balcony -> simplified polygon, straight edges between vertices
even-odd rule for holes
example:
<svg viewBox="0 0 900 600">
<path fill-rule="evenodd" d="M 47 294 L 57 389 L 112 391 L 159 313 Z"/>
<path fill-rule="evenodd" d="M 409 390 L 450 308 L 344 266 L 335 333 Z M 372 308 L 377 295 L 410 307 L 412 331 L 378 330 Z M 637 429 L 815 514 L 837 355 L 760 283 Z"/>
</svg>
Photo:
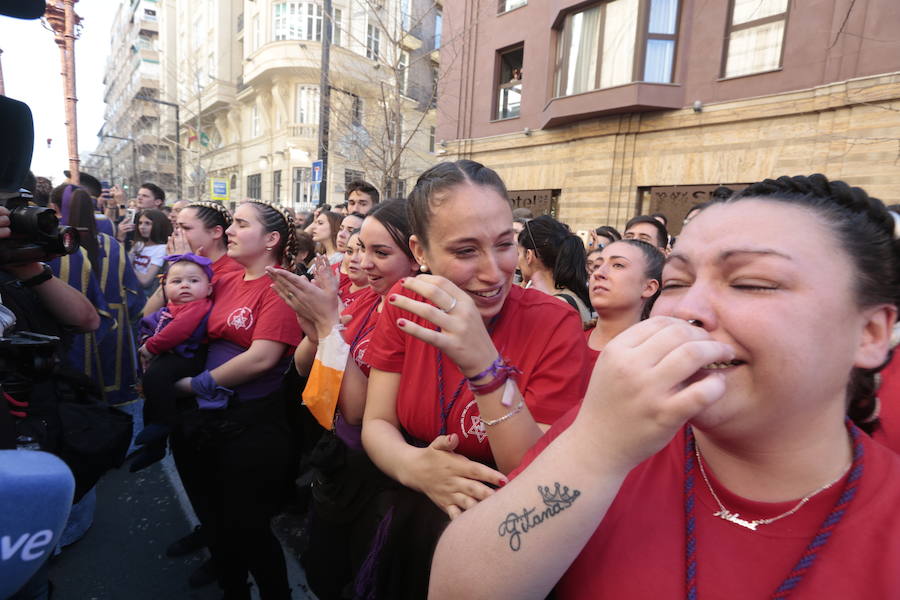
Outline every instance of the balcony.
<svg viewBox="0 0 900 600">
<path fill-rule="evenodd" d="M 318 135 L 318 124 L 292 124 L 287 127 L 287 132 L 290 137 L 315 139 Z"/>
<path fill-rule="evenodd" d="M 684 90 L 681 85 L 637 82 L 619 86 L 594 90 L 569 96 L 553 98 L 547 105 L 543 112 L 543 121 L 540 128 L 549 128 L 580 120 L 602 116 L 623 113 L 681 109 L 684 105 Z"/>
<path fill-rule="evenodd" d="M 277 75 L 284 75 L 290 77 L 308 77 L 312 81 L 318 81 L 320 68 L 320 46 L 318 42 L 298 40 L 286 40 L 267 43 L 254 53 L 244 62 L 242 83 L 249 85 L 255 84 L 257 79 L 262 77 L 271 78 Z M 302 52 L 298 52 L 298 44 L 307 49 Z"/>
</svg>

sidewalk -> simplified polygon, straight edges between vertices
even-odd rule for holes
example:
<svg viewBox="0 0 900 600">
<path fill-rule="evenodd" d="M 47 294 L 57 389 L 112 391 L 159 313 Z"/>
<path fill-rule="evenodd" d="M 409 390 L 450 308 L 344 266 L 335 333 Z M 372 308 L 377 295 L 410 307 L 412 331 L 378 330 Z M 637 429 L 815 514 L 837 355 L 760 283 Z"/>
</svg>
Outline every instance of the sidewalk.
<svg viewBox="0 0 900 600">
<path fill-rule="evenodd" d="M 193 571 L 207 556 L 205 551 L 191 556 L 172 559 L 165 555 L 165 546 L 192 530 L 195 521 L 173 466 L 170 455 L 165 460 L 136 474 L 129 473 L 126 466 L 106 474 L 98 485 L 97 508 L 93 526 L 81 540 L 65 549 L 61 555 L 52 560 L 50 576 L 55 586 L 54 600 L 180 600 L 211 600 L 221 598 L 221 592 L 215 584 L 196 590 L 189 588 L 187 581 Z M 298 525 L 289 517 L 278 517 L 275 528 L 284 545 L 294 600 L 316 600 L 306 587 L 305 575 L 291 550 L 287 536 L 296 534 Z"/>
</svg>

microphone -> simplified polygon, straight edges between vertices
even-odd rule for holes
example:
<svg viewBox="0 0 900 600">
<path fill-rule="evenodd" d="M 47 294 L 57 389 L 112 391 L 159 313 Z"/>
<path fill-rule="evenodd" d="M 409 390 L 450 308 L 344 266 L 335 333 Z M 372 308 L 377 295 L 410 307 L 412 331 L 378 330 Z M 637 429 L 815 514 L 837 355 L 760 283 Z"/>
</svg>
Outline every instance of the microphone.
<svg viewBox="0 0 900 600">
<path fill-rule="evenodd" d="M 74 490 L 74 478 L 68 466 L 56 456 L 45 452 L 24 450 L 0 450 L 0 598 L 7 598 L 19 590 L 51 555 L 66 524 L 71 506 Z"/>
</svg>

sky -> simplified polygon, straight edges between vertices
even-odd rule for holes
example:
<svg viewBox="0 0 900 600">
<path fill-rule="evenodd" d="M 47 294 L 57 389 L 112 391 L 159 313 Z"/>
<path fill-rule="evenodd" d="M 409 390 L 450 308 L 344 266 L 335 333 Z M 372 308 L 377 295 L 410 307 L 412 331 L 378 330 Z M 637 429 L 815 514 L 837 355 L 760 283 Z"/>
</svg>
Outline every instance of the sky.
<svg viewBox="0 0 900 600">
<path fill-rule="evenodd" d="M 36 175 L 48 177 L 56 184 L 61 183 L 68 165 L 63 84 L 61 73 L 61 54 L 51 31 L 45 29 L 40 20 L 26 21 L 0 16 L 0 55 L 6 95 L 30 105 L 35 123 L 35 145 L 31 169 Z M 109 34 L 117 3 L 113 0 L 81 0 L 75 4 L 75 13 L 82 17 L 82 31 L 75 44 L 78 145 L 80 154 L 91 152 L 96 148 L 98 141 L 97 134 L 103 122 L 103 75 L 110 47 Z M 48 149 L 47 138 L 53 139 Z"/>
</svg>

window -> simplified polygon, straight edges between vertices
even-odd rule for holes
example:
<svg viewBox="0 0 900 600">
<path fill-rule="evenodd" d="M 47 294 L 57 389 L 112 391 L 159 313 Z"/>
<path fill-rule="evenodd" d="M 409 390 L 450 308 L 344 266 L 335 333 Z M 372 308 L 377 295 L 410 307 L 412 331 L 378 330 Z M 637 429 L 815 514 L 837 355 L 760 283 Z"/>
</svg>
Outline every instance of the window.
<svg viewBox="0 0 900 600">
<path fill-rule="evenodd" d="M 332 43 L 338 46 L 342 46 L 342 25 L 343 21 L 342 16 L 342 10 L 338 8 L 333 8 L 333 15 Z"/>
<path fill-rule="evenodd" d="M 352 182 L 364 180 L 364 172 L 350 169 L 345 169 L 344 174 L 344 187 L 345 191 L 349 187 Z"/>
<path fill-rule="evenodd" d="M 431 126 L 429 132 L 429 152 L 434 154 L 435 150 L 435 140 L 436 130 L 435 126 Z"/>
<path fill-rule="evenodd" d="M 387 120 L 385 129 L 387 141 L 392 147 L 398 140 L 398 136 L 402 137 L 402 116 L 394 111 L 387 114 Z"/>
<path fill-rule="evenodd" d="M 254 104 L 255 105 L 251 108 L 250 131 L 250 138 L 258 137 L 261 133 L 261 127 L 259 110 L 258 106 Z"/>
<path fill-rule="evenodd" d="M 301 85 L 296 85 L 296 95 L 294 121 L 298 124 L 313 124 L 318 122 L 319 112 L 319 87 L 315 86 Z"/>
<path fill-rule="evenodd" d="M 409 31 L 411 26 L 411 0 L 400 0 L 400 14 L 401 26 L 403 31 Z"/>
<path fill-rule="evenodd" d="M 351 116 L 351 120 L 352 124 L 357 126 L 362 125 L 363 113 L 363 104 L 362 100 L 358 95 L 352 95 Z"/>
<path fill-rule="evenodd" d="M 261 188 L 261 173 L 247 176 L 247 197 L 254 199 L 262 199 Z"/>
<path fill-rule="evenodd" d="M 293 168 L 293 200 L 294 204 L 308 204 L 310 201 L 310 191 L 311 169 L 307 167 Z"/>
<path fill-rule="evenodd" d="M 399 55 L 398 68 L 397 66 L 399 89 L 400 93 L 404 95 L 408 95 L 408 75 L 410 58 L 408 51 L 401 51 Z"/>
<path fill-rule="evenodd" d="M 281 204 L 282 178 L 282 170 L 277 170 L 273 172 L 273 201 L 277 204 Z"/>
<path fill-rule="evenodd" d="M 322 23 L 323 19 L 322 8 L 319 4 L 307 3 L 306 6 L 307 10 L 306 29 L 305 28 L 306 35 L 305 39 L 312 41 L 321 41 L 322 35 Z"/>
<path fill-rule="evenodd" d="M 442 24 L 442 13 L 439 9 L 435 14 L 434 25 L 434 49 L 439 49 L 441 46 Z"/>
<path fill-rule="evenodd" d="M 261 28 L 259 14 L 255 14 L 252 19 L 252 29 L 251 44 L 250 48 L 251 52 L 258 50 L 261 45 Z"/>
<path fill-rule="evenodd" d="M 522 46 L 499 53 L 499 68 L 497 90 L 497 119 L 504 119 L 518 117 L 520 113 L 521 95 L 522 97 L 523 60 L 524 50 Z"/>
<path fill-rule="evenodd" d="M 527 0 L 499 0 L 498 12 L 501 13 L 506 12 L 527 4 Z"/>
<path fill-rule="evenodd" d="M 321 5 L 311 2 L 284 2 L 273 5 L 273 39 L 279 41 L 292 40 L 321 41 L 323 14 Z"/>
<path fill-rule="evenodd" d="M 789 0 L 734 0 L 728 36 L 726 56 L 723 77 L 732 77 L 774 70 L 781 66 L 783 45 Z"/>
<path fill-rule="evenodd" d="M 555 68 L 555 91 L 557 96 L 564 96 L 641 81 L 660 83 L 671 83 L 677 38 L 678 0 L 614 0 L 566 15 L 558 35 Z"/>
<path fill-rule="evenodd" d="M 367 27 L 367 35 L 366 54 L 367 58 L 374 60 L 378 60 L 380 55 L 380 29 L 376 26 L 369 24 Z"/>
</svg>

